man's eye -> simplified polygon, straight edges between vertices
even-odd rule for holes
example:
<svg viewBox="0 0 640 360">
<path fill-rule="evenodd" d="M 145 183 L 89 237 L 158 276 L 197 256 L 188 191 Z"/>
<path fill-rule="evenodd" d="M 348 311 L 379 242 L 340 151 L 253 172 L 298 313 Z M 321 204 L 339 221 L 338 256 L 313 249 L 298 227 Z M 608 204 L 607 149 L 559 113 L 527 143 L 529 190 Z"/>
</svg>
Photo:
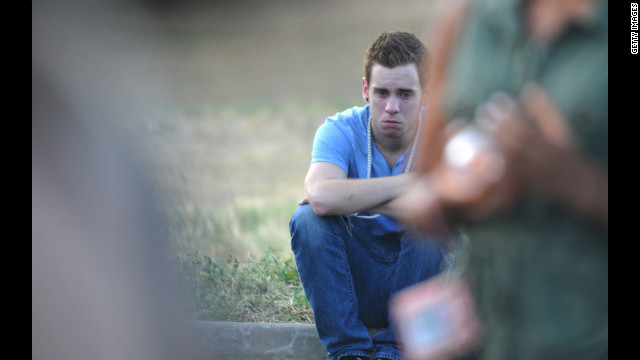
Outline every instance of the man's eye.
<svg viewBox="0 0 640 360">
<path fill-rule="evenodd" d="M 412 93 L 410 92 L 402 92 L 401 95 L 402 98 L 407 99 L 411 97 L 412 95 Z"/>
<path fill-rule="evenodd" d="M 385 90 L 376 90 L 375 93 L 379 96 L 386 96 L 388 92 Z"/>
</svg>

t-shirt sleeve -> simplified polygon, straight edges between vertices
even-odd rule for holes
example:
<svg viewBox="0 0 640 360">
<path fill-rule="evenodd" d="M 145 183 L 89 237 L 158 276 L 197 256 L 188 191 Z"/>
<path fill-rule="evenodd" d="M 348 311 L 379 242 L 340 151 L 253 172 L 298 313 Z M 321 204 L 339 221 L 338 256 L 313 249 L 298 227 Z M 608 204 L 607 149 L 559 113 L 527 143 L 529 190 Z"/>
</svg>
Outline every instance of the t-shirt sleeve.
<svg viewBox="0 0 640 360">
<path fill-rule="evenodd" d="M 316 133 L 313 145 L 311 163 L 320 162 L 328 162 L 336 165 L 340 167 L 348 174 L 348 167 L 350 154 L 352 150 L 350 142 L 346 134 L 336 124 L 331 121 L 327 120 L 324 124 L 319 127 Z"/>
</svg>

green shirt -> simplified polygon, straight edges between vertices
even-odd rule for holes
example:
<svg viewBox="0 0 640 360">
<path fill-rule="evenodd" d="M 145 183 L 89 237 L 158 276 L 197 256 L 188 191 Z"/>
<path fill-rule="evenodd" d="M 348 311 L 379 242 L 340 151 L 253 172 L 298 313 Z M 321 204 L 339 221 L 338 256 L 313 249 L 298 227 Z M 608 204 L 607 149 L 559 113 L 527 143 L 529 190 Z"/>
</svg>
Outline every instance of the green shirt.
<svg viewBox="0 0 640 360">
<path fill-rule="evenodd" d="M 606 359 L 608 352 L 608 230 L 598 226 L 591 221 L 532 194 L 526 194 L 516 207 L 506 216 L 468 225 L 466 231 L 472 245 L 470 258 L 465 273 L 474 291 L 477 308 L 485 329 L 481 359 Z M 599 2 L 597 15 L 585 23 L 571 25 L 547 48 L 539 48 L 526 41 L 523 31 L 523 3 L 515 0 L 481 0 L 473 3 L 450 65 L 445 92 L 445 106 L 451 118 L 472 119 L 475 108 L 496 91 L 503 91 L 517 98 L 524 84 L 534 82 L 540 85 L 551 97 L 570 124 L 583 151 L 607 170 L 608 164 L 608 2 Z"/>
</svg>

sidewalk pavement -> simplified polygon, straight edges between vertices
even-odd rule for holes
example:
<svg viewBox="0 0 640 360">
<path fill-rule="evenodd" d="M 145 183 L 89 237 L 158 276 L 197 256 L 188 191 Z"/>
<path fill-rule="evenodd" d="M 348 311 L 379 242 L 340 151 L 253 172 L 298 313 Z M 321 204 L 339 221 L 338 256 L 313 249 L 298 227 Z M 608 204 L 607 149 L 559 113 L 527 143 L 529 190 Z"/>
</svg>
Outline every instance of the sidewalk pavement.
<svg viewBox="0 0 640 360">
<path fill-rule="evenodd" d="M 210 356 L 211 359 L 232 360 L 241 359 L 280 360 L 298 360 L 302 359 L 317 360 L 328 360 L 327 353 L 319 339 L 314 324 L 286 323 L 259 323 L 204 321 L 198 321 L 197 325 L 201 332 L 200 345 L 206 356 Z"/>
</svg>

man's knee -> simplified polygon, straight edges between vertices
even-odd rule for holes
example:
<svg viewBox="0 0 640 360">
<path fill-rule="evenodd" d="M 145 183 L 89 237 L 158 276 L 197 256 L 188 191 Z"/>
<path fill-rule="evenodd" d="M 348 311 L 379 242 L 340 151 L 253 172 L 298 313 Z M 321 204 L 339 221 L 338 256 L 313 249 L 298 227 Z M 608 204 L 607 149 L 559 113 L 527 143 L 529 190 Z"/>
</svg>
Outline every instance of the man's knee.
<svg viewBox="0 0 640 360">
<path fill-rule="evenodd" d="M 310 205 L 300 205 L 292 217 L 289 225 L 291 237 L 291 242 L 292 248 L 295 252 L 297 247 L 302 246 L 309 247 L 313 247 L 320 243 L 325 242 L 327 237 L 335 231 L 334 227 L 339 225 L 335 217 L 331 216 L 322 217 L 316 214 Z"/>
<path fill-rule="evenodd" d="M 290 230 L 292 231 L 293 227 L 301 223 L 305 223 L 311 220 L 312 216 L 317 216 L 313 211 L 312 207 L 308 204 L 298 206 L 298 207 L 292 217 L 290 223 Z"/>
</svg>

